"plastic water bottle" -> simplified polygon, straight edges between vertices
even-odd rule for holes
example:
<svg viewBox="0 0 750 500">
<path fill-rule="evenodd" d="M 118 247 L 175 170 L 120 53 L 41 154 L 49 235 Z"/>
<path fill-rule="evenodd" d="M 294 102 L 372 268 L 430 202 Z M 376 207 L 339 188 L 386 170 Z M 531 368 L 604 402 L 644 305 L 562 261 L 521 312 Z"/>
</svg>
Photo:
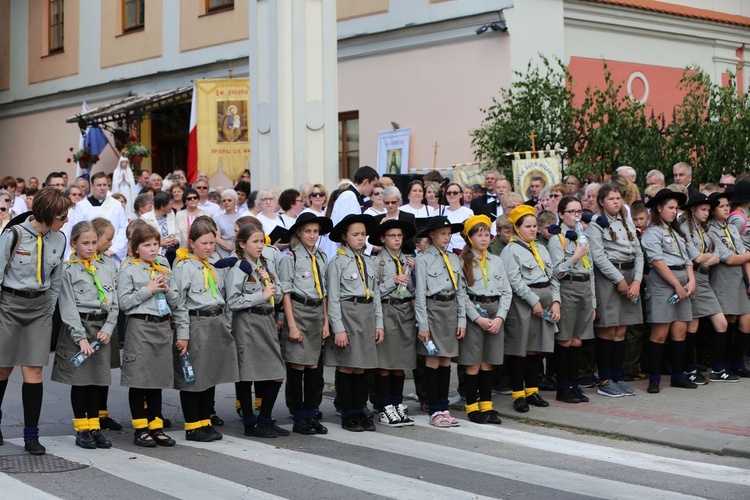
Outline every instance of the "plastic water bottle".
<svg viewBox="0 0 750 500">
<path fill-rule="evenodd" d="M 549 322 L 553 324 L 557 324 L 559 322 L 554 320 L 551 312 L 547 310 L 543 310 L 543 312 L 542 316 L 544 320 Z"/>
<path fill-rule="evenodd" d="M 670 305 L 674 305 L 678 303 L 680 300 L 680 299 L 677 293 L 675 293 L 668 298 L 668 302 Z"/>
<path fill-rule="evenodd" d="M 438 348 L 436 346 L 431 338 L 426 341 L 422 341 L 422 342 L 430 356 L 436 356 L 439 352 Z"/>
<path fill-rule="evenodd" d="M 403 284 L 399 284 L 396 290 L 396 293 L 401 296 L 405 295 L 407 291 L 407 285 Z M 411 265 L 408 261 L 407 263 L 403 270 L 403 274 L 409 277 L 410 277 L 412 272 L 412 267 Z"/>
<path fill-rule="evenodd" d="M 475 307 L 480 317 L 485 318 L 489 318 L 489 315 L 487 310 L 479 304 L 475 304 Z"/>
<path fill-rule="evenodd" d="M 91 355 L 87 355 L 80 351 L 70 359 L 71 364 L 75 367 L 79 367 Z M 102 344 L 97 338 L 90 343 L 90 347 L 92 348 L 94 352 L 98 351 L 101 348 Z"/>
<path fill-rule="evenodd" d="M 180 357 L 183 374 L 185 382 L 189 384 L 195 382 L 195 376 L 192 364 L 190 360 L 189 353 L 186 353 Z"/>
<path fill-rule="evenodd" d="M 640 296 L 636 296 L 635 298 L 631 299 L 631 302 L 634 304 L 638 304 L 640 301 Z"/>
<path fill-rule="evenodd" d="M 578 236 L 577 242 L 579 247 L 584 245 L 588 242 L 588 238 L 585 234 L 584 229 L 582 223 L 580 219 L 575 219 L 575 230 Z"/>
<path fill-rule="evenodd" d="M 171 313 L 165 294 L 159 290 L 154 296 L 158 313 L 161 316 L 165 316 Z"/>
</svg>

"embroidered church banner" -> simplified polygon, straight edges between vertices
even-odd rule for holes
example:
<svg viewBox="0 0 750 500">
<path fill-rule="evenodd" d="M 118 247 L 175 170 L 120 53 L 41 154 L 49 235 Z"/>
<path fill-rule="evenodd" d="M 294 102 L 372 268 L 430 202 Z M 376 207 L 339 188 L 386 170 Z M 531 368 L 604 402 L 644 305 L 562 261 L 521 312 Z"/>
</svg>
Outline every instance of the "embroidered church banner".
<svg viewBox="0 0 750 500">
<path fill-rule="evenodd" d="M 536 158 L 521 158 L 522 153 L 514 153 L 512 162 L 513 182 L 513 190 L 518 193 L 522 194 L 525 200 L 529 198 L 529 186 L 532 177 L 540 176 L 546 180 L 546 187 L 561 182 L 561 161 L 558 155 Z"/>
</svg>

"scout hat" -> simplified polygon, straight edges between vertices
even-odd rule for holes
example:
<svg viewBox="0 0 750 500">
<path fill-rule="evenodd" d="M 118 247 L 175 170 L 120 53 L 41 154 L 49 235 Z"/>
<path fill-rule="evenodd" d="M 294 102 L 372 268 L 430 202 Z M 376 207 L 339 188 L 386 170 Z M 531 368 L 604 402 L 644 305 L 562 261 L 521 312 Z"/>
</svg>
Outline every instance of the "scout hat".
<svg viewBox="0 0 750 500">
<path fill-rule="evenodd" d="M 350 225 L 356 223 L 361 223 L 365 224 L 367 232 L 370 233 L 373 229 L 375 220 L 371 215 L 365 214 L 349 214 L 343 218 L 340 222 L 333 227 L 329 234 L 329 238 L 332 242 L 341 243 L 343 234 L 345 233 Z"/>
<path fill-rule="evenodd" d="M 687 200 L 687 196 L 683 193 L 676 192 L 671 190 L 667 188 L 663 188 L 656 193 L 645 205 L 648 208 L 653 208 L 660 204 L 661 204 L 670 199 L 677 200 L 679 206 L 684 205 Z"/>
<path fill-rule="evenodd" d="M 529 205 L 524 205 L 522 204 L 513 209 L 508 216 L 508 221 L 515 226 L 517 221 L 523 217 L 527 215 L 537 216 L 535 209 Z"/>
<path fill-rule="evenodd" d="M 380 239 L 388 230 L 396 228 L 401 229 L 404 235 L 403 242 L 414 237 L 416 233 L 416 229 L 414 225 L 406 221 L 397 219 L 388 219 L 374 227 L 368 239 L 369 243 L 374 246 L 381 246 L 384 244 Z"/>
<path fill-rule="evenodd" d="M 712 211 L 719 203 L 718 197 L 712 200 L 704 194 L 699 192 L 695 192 L 690 195 L 688 201 L 683 205 L 679 208 L 686 211 L 693 207 L 694 207 L 706 204 L 710 205 Z"/>
<path fill-rule="evenodd" d="M 417 236 L 420 237 L 428 237 L 432 231 L 445 227 L 450 227 L 451 233 L 460 232 L 464 227 L 463 223 L 451 223 L 449 219 L 445 216 L 434 216 L 429 219 L 424 227 L 420 231 Z"/>
<path fill-rule="evenodd" d="M 466 219 L 462 233 L 467 237 L 471 229 L 478 224 L 483 223 L 487 225 L 490 229 L 492 227 L 492 223 L 489 217 L 485 215 L 474 215 Z"/>
<path fill-rule="evenodd" d="M 298 216 L 293 225 L 289 228 L 288 233 L 291 235 L 295 235 L 298 229 L 307 224 L 311 223 L 315 223 L 319 224 L 320 230 L 320 235 L 328 234 L 333 229 L 333 224 L 330 218 L 322 216 L 318 216 L 311 212 L 304 212 Z"/>
<path fill-rule="evenodd" d="M 716 192 L 712 193 L 708 196 L 708 200 L 712 202 L 716 201 L 717 207 L 720 199 L 724 198 L 731 202 L 733 195 L 733 191 L 727 190 L 723 192 Z"/>
<path fill-rule="evenodd" d="M 750 202 L 750 180 L 744 180 L 735 184 L 734 189 L 733 195 L 730 200 L 731 204 L 735 205 L 739 205 Z"/>
</svg>

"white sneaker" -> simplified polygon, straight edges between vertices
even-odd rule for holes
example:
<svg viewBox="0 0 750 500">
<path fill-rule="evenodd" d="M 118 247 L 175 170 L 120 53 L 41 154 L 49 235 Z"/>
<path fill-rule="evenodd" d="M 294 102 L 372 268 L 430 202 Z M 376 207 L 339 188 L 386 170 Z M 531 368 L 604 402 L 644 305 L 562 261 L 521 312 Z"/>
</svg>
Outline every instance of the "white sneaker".
<svg viewBox="0 0 750 500">
<path fill-rule="evenodd" d="M 379 414 L 378 421 L 380 424 L 391 427 L 402 427 L 404 424 L 396 409 L 393 405 L 388 405 L 382 409 Z"/>
<path fill-rule="evenodd" d="M 414 426 L 415 422 L 408 416 L 406 412 L 407 408 L 405 404 L 400 404 L 395 407 L 396 412 L 400 418 L 403 426 Z"/>
</svg>

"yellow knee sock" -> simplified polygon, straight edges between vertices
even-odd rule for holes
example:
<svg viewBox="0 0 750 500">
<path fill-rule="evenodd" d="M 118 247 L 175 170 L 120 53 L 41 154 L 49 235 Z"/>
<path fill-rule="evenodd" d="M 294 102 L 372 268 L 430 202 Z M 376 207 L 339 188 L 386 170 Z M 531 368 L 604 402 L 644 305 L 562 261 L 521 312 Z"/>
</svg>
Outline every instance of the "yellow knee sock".
<svg viewBox="0 0 750 500">
<path fill-rule="evenodd" d="M 477 411 L 479 411 L 480 404 L 478 403 L 472 403 L 474 404 L 470 404 L 466 405 L 465 410 L 467 414 L 470 413 Z"/>
<path fill-rule="evenodd" d="M 190 431 L 203 427 L 203 425 L 202 421 L 199 421 L 195 422 L 189 422 L 191 423 L 185 422 L 184 427 L 186 431 Z"/>
<path fill-rule="evenodd" d="M 148 429 L 151 430 L 158 430 L 163 428 L 163 422 L 161 418 L 157 417 L 155 417 L 152 421 L 148 422 Z"/>
<path fill-rule="evenodd" d="M 89 427 L 89 421 L 87 418 L 83 418 L 79 419 L 75 418 L 73 420 L 74 430 L 77 432 L 82 432 L 90 430 Z"/>
<path fill-rule="evenodd" d="M 511 395 L 512 395 L 512 399 L 515 400 L 520 398 L 524 398 L 526 394 L 523 390 L 519 391 L 513 391 Z"/>
<path fill-rule="evenodd" d="M 535 394 L 539 392 L 538 387 L 534 387 L 532 388 L 526 388 L 525 391 L 525 396 L 527 397 L 533 394 Z"/>
<path fill-rule="evenodd" d="M 100 424 L 100 420 L 97 416 L 96 418 L 89 418 L 88 420 L 89 430 L 93 431 L 96 430 L 100 430 L 101 428 Z"/>
<path fill-rule="evenodd" d="M 105 418 L 109 416 L 109 411 L 107 410 L 99 410 L 98 414 L 99 418 Z"/>
<path fill-rule="evenodd" d="M 493 402 L 491 401 L 482 401 L 478 403 L 479 407 L 480 412 L 487 412 L 493 410 Z"/>
<path fill-rule="evenodd" d="M 149 424 L 148 420 L 146 418 L 143 418 L 139 419 L 133 419 L 132 421 L 132 425 L 135 430 L 140 430 L 148 428 Z"/>
</svg>

